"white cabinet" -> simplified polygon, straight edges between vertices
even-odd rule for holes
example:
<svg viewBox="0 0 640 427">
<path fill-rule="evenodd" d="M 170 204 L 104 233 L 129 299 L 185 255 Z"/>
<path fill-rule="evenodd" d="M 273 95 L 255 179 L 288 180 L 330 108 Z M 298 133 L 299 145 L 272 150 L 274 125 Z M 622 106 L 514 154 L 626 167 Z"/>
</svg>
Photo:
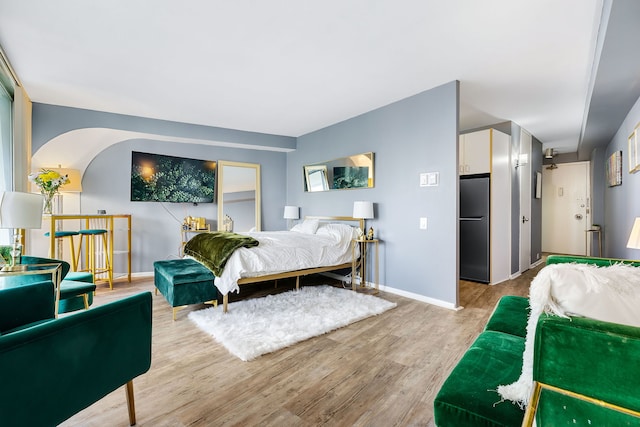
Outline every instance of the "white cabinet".
<svg viewBox="0 0 640 427">
<path fill-rule="evenodd" d="M 490 173 L 491 169 L 491 150 L 492 128 L 480 131 L 466 134 L 459 135 L 459 171 L 460 175 L 465 175 L 486 173 Z"/>
</svg>

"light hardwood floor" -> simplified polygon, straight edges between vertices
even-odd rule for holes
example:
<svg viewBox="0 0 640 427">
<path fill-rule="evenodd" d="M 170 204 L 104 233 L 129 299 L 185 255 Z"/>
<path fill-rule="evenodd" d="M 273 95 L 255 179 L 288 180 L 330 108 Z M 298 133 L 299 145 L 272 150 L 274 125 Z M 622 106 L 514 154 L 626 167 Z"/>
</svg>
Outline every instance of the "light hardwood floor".
<svg viewBox="0 0 640 427">
<path fill-rule="evenodd" d="M 513 280 L 493 286 L 461 281 L 460 300 L 464 310 L 454 311 L 383 292 L 380 297 L 397 302 L 398 306 L 382 315 L 364 320 L 328 334 L 314 338 L 249 362 L 244 362 L 231 355 L 209 336 L 199 330 L 187 317 L 189 311 L 204 308 L 199 304 L 181 310 L 173 323 L 170 308 L 161 295 L 154 296 L 153 319 L 153 353 L 151 370 L 133 381 L 138 426 L 353 426 L 433 426 L 433 398 L 445 378 L 483 327 L 498 299 L 503 295 L 527 295 L 530 282 L 539 267 Z M 120 388 L 67 421 L 63 426 L 127 426 L 128 422 L 124 388 Z M 113 292 L 99 284 L 95 304 L 101 304 L 142 291 L 153 290 L 152 278 L 115 282 Z M 282 290 L 292 285 L 280 283 L 278 289 Z M 248 287 L 243 287 L 242 293 L 249 295 Z M 314 280 L 306 278 L 303 284 Z"/>
</svg>

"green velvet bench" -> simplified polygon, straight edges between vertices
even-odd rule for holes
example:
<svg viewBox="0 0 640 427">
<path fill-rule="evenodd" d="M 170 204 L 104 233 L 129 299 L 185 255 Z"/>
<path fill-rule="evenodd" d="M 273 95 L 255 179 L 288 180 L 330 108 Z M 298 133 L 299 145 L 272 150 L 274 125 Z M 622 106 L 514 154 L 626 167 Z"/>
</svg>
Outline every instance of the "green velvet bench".
<svg viewBox="0 0 640 427">
<path fill-rule="evenodd" d="M 212 272 L 200 263 L 192 259 L 186 258 L 184 259 L 164 260 L 154 262 L 154 282 L 156 289 L 156 296 L 158 291 L 162 294 L 173 309 L 173 320 L 176 321 L 176 312 L 181 308 L 187 305 L 205 303 L 210 303 L 217 307 L 217 289 L 214 284 L 214 276 Z"/>
<path fill-rule="evenodd" d="M 564 318 L 543 314 L 539 319 L 536 333 L 534 355 L 534 380 L 593 399 L 607 402 L 636 411 L 640 410 L 640 394 L 637 388 L 637 361 L 640 357 L 640 329 L 586 318 Z M 434 422 L 439 427 L 479 427 L 503 427 L 524 425 L 525 410 L 509 401 L 502 401 L 497 391 L 499 385 L 511 384 L 520 378 L 529 310 L 529 298 L 514 296 L 505 296 L 500 299 L 484 329 L 450 373 L 434 399 Z M 579 417 L 579 425 L 638 425 L 626 423 L 632 416 L 607 409 L 587 399 L 583 400 L 545 389 L 542 393 L 536 416 L 537 425 L 573 425 Z M 608 266 L 623 260 L 553 255 L 547 258 L 547 264 L 576 262 Z M 591 424 L 587 421 L 604 420 L 608 417 L 615 423 Z M 640 262 L 623 261 L 637 267 Z M 532 422 L 532 416 L 527 415 L 527 423 Z"/>
</svg>

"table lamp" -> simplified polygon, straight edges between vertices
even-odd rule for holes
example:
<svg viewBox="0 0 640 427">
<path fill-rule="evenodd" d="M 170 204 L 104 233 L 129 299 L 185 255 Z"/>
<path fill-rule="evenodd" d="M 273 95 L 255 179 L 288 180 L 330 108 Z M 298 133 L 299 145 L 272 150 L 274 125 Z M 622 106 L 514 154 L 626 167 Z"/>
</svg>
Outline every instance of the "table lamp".
<svg viewBox="0 0 640 427">
<path fill-rule="evenodd" d="M 0 229 L 14 229 L 14 239 L 10 265 L 2 268 L 3 271 L 16 271 L 21 269 L 21 266 L 16 265 L 16 260 L 21 255 L 18 249 L 20 237 L 20 229 L 37 229 L 41 228 L 42 220 L 43 196 L 38 194 L 34 194 L 19 192 L 0 192 Z"/>
<path fill-rule="evenodd" d="M 353 218 L 363 219 L 362 223 L 364 228 L 366 228 L 366 223 L 363 221 L 366 219 L 374 219 L 373 203 L 369 201 L 355 201 L 353 207 Z M 373 229 L 371 228 L 366 236 L 369 240 L 373 238 Z M 363 229 L 363 234 L 365 231 Z"/>
<path fill-rule="evenodd" d="M 284 219 L 287 219 L 287 228 L 290 229 L 292 228 L 291 224 L 292 220 L 296 220 L 299 219 L 299 207 L 295 206 L 285 206 L 284 209 Z"/>
</svg>

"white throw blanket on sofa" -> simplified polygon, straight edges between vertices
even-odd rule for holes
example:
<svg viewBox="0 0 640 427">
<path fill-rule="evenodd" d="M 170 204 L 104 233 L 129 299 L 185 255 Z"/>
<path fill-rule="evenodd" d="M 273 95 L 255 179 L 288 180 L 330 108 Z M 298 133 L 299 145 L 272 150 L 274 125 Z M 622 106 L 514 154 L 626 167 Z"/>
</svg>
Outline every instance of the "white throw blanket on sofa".
<svg viewBox="0 0 640 427">
<path fill-rule="evenodd" d="M 525 350 L 523 356 L 523 364 L 521 376 L 514 384 L 498 386 L 498 391 L 503 400 L 510 400 L 524 408 L 528 403 L 533 387 L 533 351 L 536 327 L 539 316 L 544 312 L 566 317 L 573 315 L 640 327 L 640 314 L 638 310 L 640 303 L 640 268 L 621 264 L 601 268 L 591 264 L 572 264 L 555 264 L 544 267 L 533 280 L 530 287 L 530 306 L 531 310 L 526 330 Z"/>
</svg>

